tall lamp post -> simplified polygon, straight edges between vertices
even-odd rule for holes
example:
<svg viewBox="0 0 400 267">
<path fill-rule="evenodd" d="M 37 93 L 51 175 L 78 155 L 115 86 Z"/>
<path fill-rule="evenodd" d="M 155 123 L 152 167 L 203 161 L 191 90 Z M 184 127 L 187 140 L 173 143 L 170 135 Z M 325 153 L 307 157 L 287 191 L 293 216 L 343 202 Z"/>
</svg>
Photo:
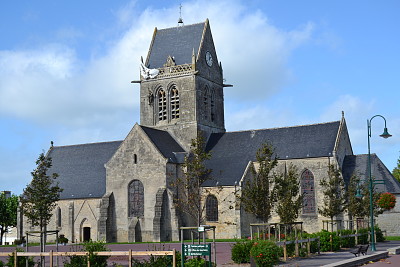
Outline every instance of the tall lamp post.
<svg viewBox="0 0 400 267">
<path fill-rule="evenodd" d="M 372 120 L 376 117 L 381 117 L 384 121 L 385 125 L 384 127 L 384 131 L 380 136 L 386 139 L 387 138 L 393 136 L 388 133 L 386 124 L 386 120 L 383 116 L 379 115 L 374 115 L 371 119 L 367 119 L 368 135 L 368 167 L 369 183 L 370 205 L 370 218 L 371 234 L 370 238 L 371 242 L 371 251 L 376 251 L 375 242 L 374 218 L 373 194 L 374 185 L 374 181 L 372 177 L 371 164 L 370 142 L 371 132 L 371 124 Z"/>
</svg>

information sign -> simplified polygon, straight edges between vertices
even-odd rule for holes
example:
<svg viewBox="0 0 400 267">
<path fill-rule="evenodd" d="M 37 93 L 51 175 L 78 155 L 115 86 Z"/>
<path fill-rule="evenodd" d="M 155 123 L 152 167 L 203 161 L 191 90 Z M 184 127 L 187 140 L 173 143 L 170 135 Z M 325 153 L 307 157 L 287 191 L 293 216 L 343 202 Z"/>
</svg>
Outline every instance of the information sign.
<svg viewBox="0 0 400 267">
<path fill-rule="evenodd" d="M 210 256 L 211 252 L 211 244 L 184 244 L 183 247 L 183 255 L 186 256 Z"/>
<path fill-rule="evenodd" d="M 184 266 L 185 258 L 187 256 L 208 256 L 209 260 L 209 267 L 211 267 L 211 244 L 182 244 L 182 266 Z"/>
</svg>

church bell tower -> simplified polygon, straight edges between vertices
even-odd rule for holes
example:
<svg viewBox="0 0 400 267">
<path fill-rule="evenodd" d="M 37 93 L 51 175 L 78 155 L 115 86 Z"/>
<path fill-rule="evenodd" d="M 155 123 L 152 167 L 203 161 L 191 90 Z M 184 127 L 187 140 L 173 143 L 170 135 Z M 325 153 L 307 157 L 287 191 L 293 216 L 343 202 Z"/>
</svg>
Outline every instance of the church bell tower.
<svg viewBox="0 0 400 267">
<path fill-rule="evenodd" d="M 152 40 L 146 60 L 141 65 L 140 96 L 140 125 L 167 131 L 188 151 L 192 139 L 195 139 L 200 132 L 207 138 L 212 133 L 225 132 L 224 119 L 223 82 L 223 72 L 216 53 L 208 19 L 203 23 L 181 26 L 159 30 L 155 28 Z"/>
</svg>

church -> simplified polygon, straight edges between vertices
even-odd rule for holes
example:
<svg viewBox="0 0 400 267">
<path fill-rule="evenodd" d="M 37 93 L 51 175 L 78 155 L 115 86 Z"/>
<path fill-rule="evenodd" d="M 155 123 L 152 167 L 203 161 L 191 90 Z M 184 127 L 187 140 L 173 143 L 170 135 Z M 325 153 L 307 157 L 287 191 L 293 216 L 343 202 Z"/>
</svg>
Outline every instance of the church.
<svg viewBox="0 0 400 267">
<path fill-rule="evenodd" d="M 180 226 L 196 226 L 188 220 L 173 205 L 175 190 L 170 184 L 183 175 L 182 165 L 190 149 L 191 141 L 200 134 L 206 138 L 206 150 L 211 152 L 211 158 L 206 164 L 212 171 L 212 179 L 203 184 L 205 210 L 205 224 L 216 227 L 216 238 L 228 238 L 250 236 L 250 223 L 258 222 L 255 217 L 245 212 L 237 197 L 246 180 L 251 178 L 251 167 L 255 162 L 256 152 L 266 141 L 274 146 L 280 167 L 288 163 L 297 166 L 301 192 L 304 196 L 303 205 L 299 219 L 307 232 L 319 231 L 323 226 L 322 220 L 328 220 L 317 212 L 322 202 L 323 194 L 319 181 L 327 177 L 328 166 L 332 164 L 341 169 L 344 181 L 348 182 L 352 174 L 356 173 L 361 177 L 367 177 L 367 155 L 354 155 L 344 115 L 338 117 L 337 121 L 316 124 L 267 129 L 226 132 L 224 117 L 224 87 L 231 86 L 224 83 L 223 69 L 218 59 L 209 21 L 163 29 L 155 28 L 147 57 L 142 61 L 140 81 L 133 81 L 140 84 L 140 124 L 135 124 L 124 140 L 63 146 L 51 146 L 47 153 L 54 163 L 48 173 L 57 173 L 59 185 L 63 190 L 47 230 L 57 230 L 71 241 L 104 240 L 108 242 L 175 241 L 180 239 Z M 400 185 L 376 155 L 372 155 L 372 171 L 375 178 L 385 180 L 385 185 L 378 185 L 378 190 L 400 195 Z M 377 224 L 390 235 L 400 235 L 400 222 L 397 218 L 400 209 L 396 208 L 377 217 Z M 37 230 L 20 213 L 18 226 L 19 239 L 28 231 Z M 280 222 L 274 215 L 269 222 Z M 348 219 L 348 214 L 343 214 L 339 219 Z"/>
</svg>

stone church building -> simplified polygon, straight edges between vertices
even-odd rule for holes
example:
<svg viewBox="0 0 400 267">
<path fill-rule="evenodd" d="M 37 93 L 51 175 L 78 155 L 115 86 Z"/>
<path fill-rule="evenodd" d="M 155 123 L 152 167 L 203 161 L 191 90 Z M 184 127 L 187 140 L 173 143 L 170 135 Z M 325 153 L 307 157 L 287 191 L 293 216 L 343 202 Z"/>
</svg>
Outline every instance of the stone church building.
<svg viewBox="0 0 400 267">
<path fill-rule="evenodd" d="M 155 29 L 147 56 L 141 67 L 140 92 L 140 124 L 135 124 L 124 140 L 64 146 L 52 146 L 47 154 L 54 161 L 50 172 L 59 173 L 59 186 L 64 189 L 47 230 L 58 230 L 74 243 L 91 239 L 113 242 L 157 241 L 180 240 L 179 226 L 195 226 L 173 206 L 174 189 L 170 185 L 176 178 L 182 176 L 182 164 L 190 148 L 191 141 L 201 133 L 207 140 L 206 150 L 213 154 L 207 165 L 211 170 L 213 179 L 202 185 L 209 193 L 204 196 L 206 207 L 206 224 L 216 226 L 216 238 L 231 238 L 250 235 L 250 224 L 258 221 L 244 211 L 236 197 L 245 181 L 251 177 L 250 167 L 255 161 L 255 154 L 262 144 L 268 142 L 274 146 L 280 166 L 291 163 L 298 168 L 302 193 L 305 197 L 299 221 L 303 221 L 305 230 L 314 233 L 322 228 L 322 221 L 327 219 L 318 214 L 318 207 L 322 202 L 322 190 L 318 181 L 326 177 L 329 164 L 333 164 L 342 170 L 343 177 L 347 182 L 354 172 L 365 178 L 367 167 L 367 155 L 354 155 L 344 116 L 337 121 L 316 124 L 267 129 L 226 132 L 224 120 L 224 86 L 224 80 L 222 66 L 218 59 L 211 32 L 209 21 L 201 23 L 164 29 Z M 373 154 L 372 161 L 373 175 L 386 181 L 379 190 L 400 194 L 400 186 L 377 156 Z M 397 208 L 378 217 L 378 224 L 390 234 L 400 235 L 399 222 L 389 218 L 396 218 L 400 210 Z M 35 230 L 21 214 L 18 229 L 20 237 L 28 231 Z M 269 222 L 279 222 L 274 216 Z M 338 219 L 346 219 L 348 215 L 344 214 Z"/>
</svg>

